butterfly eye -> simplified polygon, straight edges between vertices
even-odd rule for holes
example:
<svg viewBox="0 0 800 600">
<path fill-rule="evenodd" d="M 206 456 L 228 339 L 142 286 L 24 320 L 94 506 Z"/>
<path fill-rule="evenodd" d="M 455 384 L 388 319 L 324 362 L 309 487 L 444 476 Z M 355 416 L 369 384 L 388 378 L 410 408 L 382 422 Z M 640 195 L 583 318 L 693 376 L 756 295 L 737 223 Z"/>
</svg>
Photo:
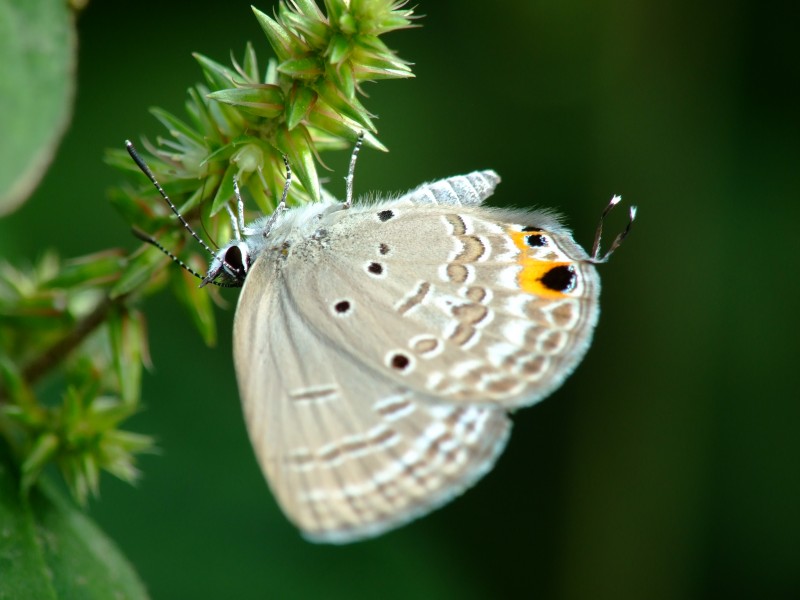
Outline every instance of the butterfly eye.
<svg viewBox="0 0 800 600">
<path fill-rule="evenodd" d="M 225 251 L 224 260 L 225 269 L 233 276 L 237 277 L 241 277 L 247 272 L 246 255 L 247 257 L 246 247 L 241 244 L 234 244 Z"/>
</svg>

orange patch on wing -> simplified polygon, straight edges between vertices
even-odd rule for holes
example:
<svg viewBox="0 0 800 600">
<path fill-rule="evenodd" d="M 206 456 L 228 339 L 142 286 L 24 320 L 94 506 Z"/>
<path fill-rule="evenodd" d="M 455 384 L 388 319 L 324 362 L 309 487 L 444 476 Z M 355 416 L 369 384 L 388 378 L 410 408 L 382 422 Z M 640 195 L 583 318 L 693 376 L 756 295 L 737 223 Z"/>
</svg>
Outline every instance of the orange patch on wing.
<svg viewBox="0 0 800 600">
<path fill-rule="evenodd" d="M 542 278 L 555 267 L 572 265 L 573 263 L 540 260 L 531 256 L 531 249 L 524 239 L 533 233 L 507 230 L 507 234 L 511 237 L 520 252 L 518 262 L 522 267 L 517 277 L 520 288 L 524 292 L 544 298 L 560 299 L 567 295 L 563 292 L 551 289 L 542 283 Z M 546 236 L 546 232 L 541 233 Z"/>
</svg>

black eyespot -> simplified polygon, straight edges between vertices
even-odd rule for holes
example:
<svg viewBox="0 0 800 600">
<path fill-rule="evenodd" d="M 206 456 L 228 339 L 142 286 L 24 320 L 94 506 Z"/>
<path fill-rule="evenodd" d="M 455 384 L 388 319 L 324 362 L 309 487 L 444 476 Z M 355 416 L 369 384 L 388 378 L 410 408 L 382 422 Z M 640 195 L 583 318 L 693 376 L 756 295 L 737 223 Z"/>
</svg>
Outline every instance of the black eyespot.
<svg viewBox="0 0 800 600">
<path fill-rule="evenodd" d="M 540 247 L 545 246 L 549 243 L 546 237 L 540 234 L 533 234 L 525 237 L 525 241 L 528 246 L 533 247 Z"/>
<path fill-rule="evenodd" d="M 383 273 L 383 267 L 380 263 L 372 262 L 372 264 L 371 262 L 367 268 L 367 270 L 371 273 L 377 275 L 379 275 Z"/>
<path fill-rule="evenodd" d="M 377 215 L 380 221 L 385 222 L 394 217 L 394 213 L 392 210 L 386 209 L 388 210 L 383 210 L 377 213 Z"/>
<path fill-rule="evenodd" d="M 540 280 L 545 287 L 554 291 L 561 292 L 568 292 L 574 289 L 577 278 L 574 267 L 570 265 L 563 265 L 552 268 L 543 275 Z"/>
<path fill-rule="evenodd" d="M 392 368 L 399 370 L 404 370 L 408 367 L 410 363 L 410 359 L 406 355 L 398 353 L 392 356 L 390 362 Z"/>
<path fill-rule="evenodd" d="M 390 250 L 387 244 L 383 243 L 382 242 L 379 246 L 379 251 L 381 255 L 385 255 L 388 254 L 389 250 Z"/>
<path fill-rule="evenodd" d="M 521 230 L 523 232 L 538 232 L 542 231 L 542 229 L 536 226 L 532 226 L 530 225 L 528 226 L 522 227 Z"/>
<path fill-rule="evenodd" d="M 351 307 L 350 301 L 345 300 L 337 302 L 334 306 L 335 311 L 340 314 L 344 314 L 350 311 Z"/>
</svg>

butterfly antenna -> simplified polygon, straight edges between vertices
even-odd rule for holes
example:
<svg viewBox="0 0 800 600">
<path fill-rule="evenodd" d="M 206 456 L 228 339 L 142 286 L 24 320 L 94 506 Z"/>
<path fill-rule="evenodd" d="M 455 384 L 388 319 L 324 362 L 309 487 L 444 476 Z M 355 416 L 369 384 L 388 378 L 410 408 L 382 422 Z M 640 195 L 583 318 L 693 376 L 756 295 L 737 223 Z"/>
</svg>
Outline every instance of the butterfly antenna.
<svg viewBox="0 0 800 600">
<path fill-rule="evenodd" d="M 175 206 L 161 186 L 148 166 L 140 156 L 131 142 L 127 139 L 125 143 L 127 151 L 140 169 L 151 181 L 155 187 L 185 228 L 196 240 L 196 241 L 214 257 L 215 253 L 197 234 L 181 214 Z"/>
<path fill-rule="evenodd" d="M 357 157 L 361 148 L 365 134 L 363 130 L 361 130 L 358 135 L 356 142 L 352 152 L 348 172 L 346 179 L 346 198 L 344 204 L 344 208 L 348 208 L 352 205 L 353 195 L 353 186 L 354 174 Z"/>
<path fill-rule="evenodd" d="M 614 195 L 604 210 L 600 218 L 597 228 L 591 254 L 591 258 L 592 262 L 599 263 L 606 262 L 609 258 L 616 250 L 627 236 L 631 229 L 636 216 L 637 208 L 634 206 L 630 207 L 629 214 L 629 220 L 624 230 L 616 237 L 608 251 L 601 257 L 600 254 L 600 245 L 604 222 L 607 216 L 611 211 L 623 199 L 618 195 Z"/>
<path fill-rule="evenodd" d="M 152 237 L 143 231 L 135 227 L 132 227 L 132 231 L 133 235 L 142 241 L 153 245 L 170 258 L 185 270 L 195 277 L 203 281 L 205 278 L 190 267 L 183 261 L 167 249 Z M 211 283 L 220 287 L 238 287 L 231 284 L 225 284 L 214 281 L 206 282 Z"/>
<path fill-rule="evenodd" d="M 194 238 L 212 257 L 216 258 L 216 253 L 197 234 L 181 214 L 165 192 L 148 166 L 138 153 L 131 141 L 126 140 L 125 145 L 129 154 L 140 169 L 151 181 L 173 212 L 178 218 L 184 227 Z M 188 272 L 201 280 L 204 284 L 211 283 L 220 287 L 239 287 L 236 286 L 209 280 L 201 276 L 152 237 L 140 230 L 133 228 L 133 232 L 136 237 L 158 248 Z M 238 269 L 228 264 L 231 270 L 238 273 Z"/>
</svg>

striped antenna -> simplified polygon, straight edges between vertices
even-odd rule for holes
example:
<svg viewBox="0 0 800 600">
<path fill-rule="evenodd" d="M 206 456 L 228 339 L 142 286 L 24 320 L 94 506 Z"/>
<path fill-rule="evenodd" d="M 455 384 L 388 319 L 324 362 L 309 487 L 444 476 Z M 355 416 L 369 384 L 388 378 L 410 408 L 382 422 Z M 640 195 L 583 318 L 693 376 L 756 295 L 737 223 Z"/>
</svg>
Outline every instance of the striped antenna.
<svg viewBox="0 0 800 600">
<path fill-rule="evenodd" d="M 591 254 L 591 262 L 596 263 L 605 263 L 616 250 L 629 233 L 636 217 L 637 208 L 633 205 L 629 210 L 629 220 L 624 230 L 616 237 L 608 251 L 601 257 L 600 254 L 600 245 L 604 222 L 607 216 L 611 211 L 623 199 L 618 195 L 614 195 L 604 210 L 600 218 L 597 228 Z"/>
<path fill-rule="evenodd" d="M 144 160 L 139 154 L 130 140 L 126 140 L 125 143 L 127 151 L 142 172 L 148 177 L 167 204 L 180 221 L 184 227 L 195 239 L 212 257 L 216 258 L 216 254 L 209 246 L 194 230 L 181 214 L 166 193 Z M 156 247 L 187 271 L 202 281 L 203 285 L 211 283 L 220 287 L 239 287 L 238 285 L 221 283 L 214 281 L 209 281 L 188 266 L 185 262 L 181 260 L 152 237 L 139 229 L 133 227 L 132 231 L 135 237 Z M 239 271 L 234 266 L 228 265 L 235 272 Z"/>
</svg>

